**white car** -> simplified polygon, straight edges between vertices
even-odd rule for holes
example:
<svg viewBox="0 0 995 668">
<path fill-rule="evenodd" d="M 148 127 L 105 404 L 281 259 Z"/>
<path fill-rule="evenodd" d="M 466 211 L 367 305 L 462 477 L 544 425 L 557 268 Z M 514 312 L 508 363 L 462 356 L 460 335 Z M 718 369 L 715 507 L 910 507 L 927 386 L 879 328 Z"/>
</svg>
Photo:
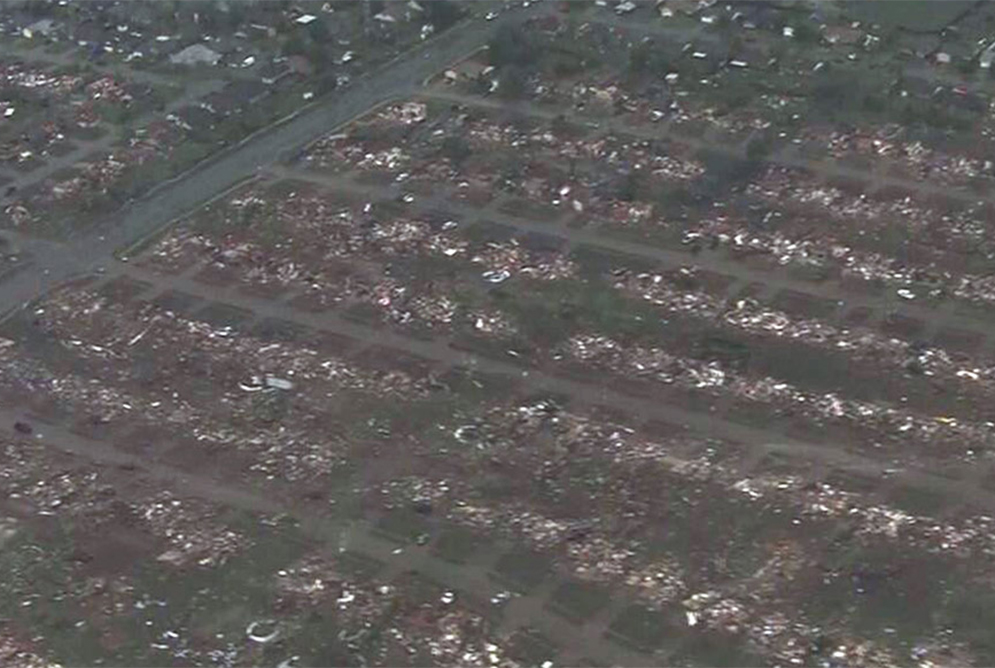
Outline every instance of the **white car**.
<svg viewBox="0 0 995 668">
<path fill-rule="evenodd" d="M 498 15 L 497 12 L 491 11 L 492 12 L 488 12 L 485 16 L 485 20 L 490 21 L 496 19 Z"/>
</svg>

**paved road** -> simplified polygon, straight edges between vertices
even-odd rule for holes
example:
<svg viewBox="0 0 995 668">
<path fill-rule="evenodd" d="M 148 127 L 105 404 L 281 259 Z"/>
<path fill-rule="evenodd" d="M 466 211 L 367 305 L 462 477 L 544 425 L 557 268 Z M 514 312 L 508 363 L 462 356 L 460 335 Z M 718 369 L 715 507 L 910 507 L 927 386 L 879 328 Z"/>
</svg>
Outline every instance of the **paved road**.
<svg viewBox="0 0 995 668">
<path fill-rule="evenodd" d="M 65 245 L 19 239 L 22 252 L 30 253 L 31 261 L 0 283 L 0 315 L 24 305 L 57 285 L 93 269 L 118 249 L 128 247 L 167 225 L 176 218 L 254 174 L 259 167 L 271 164 L 316 138 L 386 100 L 410 96 L 426 78 L 452 62 L 484 45 L 501 24 L 518 22 L 549 9 L 542 4 L 526 9 L 515 9 L 490 22 L 475 18 L 406 53 L 377 71 L 357 81 L 348 89 L 303 110 L 292 119 L 255 135 L 174 181 L 168 182 L 143 199 Z"/>
</svg>

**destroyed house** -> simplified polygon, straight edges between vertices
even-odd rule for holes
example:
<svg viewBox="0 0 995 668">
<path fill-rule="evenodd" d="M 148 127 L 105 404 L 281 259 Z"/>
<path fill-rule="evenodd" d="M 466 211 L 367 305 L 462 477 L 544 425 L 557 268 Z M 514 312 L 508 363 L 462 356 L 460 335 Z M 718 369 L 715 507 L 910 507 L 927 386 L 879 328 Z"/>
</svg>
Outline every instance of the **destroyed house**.
<svg viewBox="0 0 995 668">
<path fill-rule="evenodd" d="M 280 63 L 269 63 L 263 66 L 259 71 L 260 79 L 264 85 L 274 85 L 292 72 L 289 66 L 285 61 Z"/>
<path fill-rule="evenodd" d="M 169 115 L 167 118 L 186 130 L 196 133 L 197 132 L 210 130 L 215 124 L 215 118 L 209 110 L 201 106 L 188 105 L 177 110 Z"/>
</svg>

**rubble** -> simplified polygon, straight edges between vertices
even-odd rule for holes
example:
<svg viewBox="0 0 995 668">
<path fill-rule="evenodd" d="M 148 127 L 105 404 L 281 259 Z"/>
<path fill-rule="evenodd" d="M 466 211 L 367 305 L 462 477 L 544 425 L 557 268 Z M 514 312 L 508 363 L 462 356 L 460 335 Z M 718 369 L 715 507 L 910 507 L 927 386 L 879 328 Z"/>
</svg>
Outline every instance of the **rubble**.
<svg viewBox="0 0 995 668">
<path fill-rule="evenodd" d="M 419 102 L 406 102 L 396 105 L 392 105 L 383 111 L 379 112 L 376 117 L 378 120 L 405 125 L 410 125 L 424 122 L 427 117 L 427 105 Z"/>
<path fill-rule="evenodd" d="M 704 362 L 676 356 L 658 348 L 627 347 L 607 337 L 592 335 L 574 336 L 561 350 L 568 357 L 618 374 L 625 370 L 637 377 L 649 377 L 660 383 L 688 389 L 705 390 L 714 395 L 727 395 L 770 406 L 775 410 L 797 412 L 816 422 L 823 420 L 840 420 L 880 433 L 882 437 L 903 443 L 913 439 L 931 448 L 950 448 L 962 454 L 974 447 L 989 447 L 995 437 L 995 423 L 979 424 L 917 414 L 882 403 L 854 400 L 828 393 L 807 392 L 788 383 L 769 377 L 752 378 L 723 368 L 716 362 Z"/>
<path fill-rule="evenodd" d="M 61 664 L 51 662 L 31 650 L 33 643 L 22 642 L 0 630 L 0 660 L 3 664 L 12 668 L 61 668 Z"/>
<path fill-rule="evenodd" d="M 39 69 L 29 67 L 19 63 L 0 64 L 0 86 L 7 88 L 20 88 L 56 98 L 65 96 L 81 87 L 84 81 L 82 77 L 75 75 L 51 75 Z"/>
<path fill-rule="evenodd" d="M 670 272 L 620 269 L 594 277 L 576 241 L 613 251 L 602 232 L 708 250 L 713 265 L 748 257 L 762 267 L 801 265 L 885 285 L 888 299 L 931 305 L 951 297 L 984 303 L 995 284 L 957 260 L 956 247 L 988 253 L 984 206 L 951 207 L 909 196 L 864 195 L 796 170 L 760 169 L 711 199 L 712 161 L 679 142 L 637 139 L 641 122 L 661 136 L 705 124 L 704 146 L 716 130 L 746 133 L 778 123 L 789 142 L 807 121 L 785 121 L 806 102 L 777 88 L 784 72 L 811 74 L 813 62 L 764 66 L 760 39 L 721 57 L 696 40 L 666 73 L 656 67 L 644 77 L 605 75 L 599 64 L 555 81 L 549 72 L 525 81 L 531 100 L 565 101 L 579 112 L 516 120 L 471 104 L 393 103 L 307 149 L 302 166 L 345 173 L 325 176 L 344 196 L 290 180 L 253 184 L 199 211 L 135 258 L 126 277 L 98 276 L 96 285 L 58 289 L 11 318 L 11 337 L 24 328 L 26 341 L 0 345 L 0 395 L 15 398 L 1 450 L 0 486 L 20 519 L 8 544 L 20 545 L 35 524 L 118 529 L 148 557 L 142 571 L 175 582 L 208 568 L 259 567 L 251 552 L 277 539 L 295 551 L 252 583 L 271 590 L 267 608 L 209 635 L 174 623 L 172 594 L 148 595 L 139 577 L 103 576 L 114 560 L 66 559 L 72 576 L 88 575 L 70 594 L 93 629 L 116 628 L 107 609 L 150 623 L 140 648 L 168 662 L 295 665 L 313 621 L 334 615 L 336 650 L 362 666 L 396 662 L 515 666 L 515 639 L 489 618 L 516 595 L 492 588 L 477 605 L 450 563 L 438 584 L 403 571 L 436 562 L 449 527 L 484 543 L 532 550 L 562 578 L 524 607 L 560 606 L 562 584 L 609 591 L 614 603 L 682 624 L 675 655 L 703 640 L 750 650 L 772 665 L 858 665 L 973 663 L 970 619 L 946 626 L 964 588 L 984 591 L 995 544 L 993 520 L 969 505 L 918 511 L 920 488 L 985 499 L 994 425 L 984 417 L 995 377 L 985 357 L 800 314 L 807 308 L 726 295 L 690 266 Z M 826 360 L 860 364 L 857 385 L 787 369 L 785 378 L 695 347 L 699 330 L 770 350 L 788 344 Z M 160 291 L 214 281 L 259 299 L 284 299 L 291 337 L 274 336 L 260 319 L 213 324 L 214 303 L 192 317 Z M 171 136 L 153 127 L 55 184 L 46 196 L 69 205 L 172 150 Z M 180 496 L 157 474 L 159 462 L 308 515 L 302 524 L 255 517 L 243 524 L 220 507 Z M 629 28 L 543 18 L 541 29 L 567 41 L 589 34 L 605 67 L 630 48 Z M 769 75 L 771 90 L 740 109 L 719 110 L 710 91 L 754 73 Z M 946 160 L 939 148 L 890 145 L 922 168 L 976 179 L 974 157 Z M 53 453 L 47 406 L 58 406 L 77 435 L 75 456 L 33 463 L 39 452 Z M 379 542 L 387 524 L 341 521 L 356 511 L 428 523 L 401 545 Z M 497 213 L 556 224 L 567 242 L 482 225 Z M 154 470 L 79 464 L 94 443 L 122 449 Z M 925 621 L 911 631 L 902 627 L 885 594 L 914 589 Z M 456 63 L 446 88 L 455 94 L 503 75 L 482 62 L 476 83 Z M 742 22 L 713 4 L 704 23 L 732 30 L 778 8 L 735 8 L 752 15 Z M 72 93 L 105 103 L 126 97 L 122 83 L 110 78 Z M 113 296 L 134 270 L 153 284 L 163 299 Z M 708 437 L 715 419 L 752 422 L 741 443 Z M 401 29 L 420 5 L 385 7 L 373 30 Z M 933 245 L 904 254 L 887 237 L 905 223 Z M 810 448 L 776 445 L 787 425 L 821 431 Z M 363 46 L 332 39 L 339 68 L 368 60 Z M 34 612 L 44 600 L 34 585 L 18 582 L 7 598 Z M 343 9 L 329 5 L 319 16 L 288 8 L 279 24 L 312 23 Z M 34 226 L 37 198 L 7 206 L 19 224 Z M 482 213 L 456 222 L 445 209 L 447 199 L 481 206 Z M 389 582 L 358 575 L 365 557 L 388 564 Z M 387 323 L 397 354 L 362 336 Z M 383 184 L 390 201 L 374 201 L 360 184 Z M 38 546 L 30 564 L 63 563 Z M 77 120 L 90 124 L 99 106 L 80 104 Z M 935 567 L 944 586 L 915 588 Z M 651 409 L 653 400 L 668 402 L 667 424 Z M 179 47 L 165 28 L 148 41 Z M 486 568 L 515 570 L 501 553 Z M 833 602 L 828 612 L 808 603 L 822 596 Z M 533 315 L 556 323 L 537 334 Z M 869 608 L 883 623 L 859 624 Z M 611 263 L 644 263 L 608 252 Z M 240 51 L 234 63 L 265 57 Z M 651 99 L 640 78 L 660 88 Z"/>
<path fill-rule="evenodd" d="M 635 541 L 629 547 L 609 539 L 609 528 L 595 520 L 578 531 L 578 522 L 542 515 L 514 500 L 495 506 L 472 500 L 472 486 L 408 478 L 403 485 L 392 484 L 388 490 L 391 499 L 422 498 L 429 490 L 434 504 L 448 509 L 446 517 L 484 532 L 503 531 L 523 539 L 540 551 L 553 552 L 572 575 L 597 582 L 626 584 L 648 604 L 656 606 L 683 599 L 690 624 L 733 634 L 744 634 L 764 655 L 790 662 L 804 657 L 823 630 L 798 618 L 789 619 L 775 609 L 797 572 L 810 565 L 802 542 L 771 546 L 766 564 L 745 580 L 730 584 L 729 590 L 691 593 L 679 566 L 671 561 L 643 562 L 644 547 Z M 514 405 L 496 410 L 474 426 L 463 425 L 458 432 L 471 436 L 479 451 L 492 461 L 506 448 L 518 447 L 552 428 L 558 444 L 575 459 L 592 456 L 609 457 L 624 469 L 617 474 L 632 483 L 632 473 L 647 462 L 647 457 L 631 455 L 643 452 L 661 467 L 659 475 L 696 476 L 706 485 L 747 496 L 753 504 L 812 525 L 817 534 L 825 517 L 846 518 L 857 537 L 882 537 L 906 549 L 919 549 L 956 555 L 962 559 L 994 556 L 995 534 L 990 518 L 973 517 L 958 525 L 880 505 L 861 494 L 839 490 L 826 483 L 812 484 L 801 477 L 770 475 L 741 479 L 734 468 L 676 457 L 669 452 L 682 449 L 681 438 L 656 443 L 648 442 L 622 427 L 592 421 L 559 410 L 547 403 Z M 886 665 L 887 651 L 862 638 L 840 639 L 845 647 L 858 647 L 858 665 Z M 610 498 L 617 502 L 626 497 L 603 483 L 598 493 L 598 508 Z M 645 508 L 631 518 L 649 521 Z M 551 452 L 538 452 L 535 457 L 549 459 Z M 699 490 L 708 497 L 722 492 Z"/>
<path fill-rule="evenodd" d="M 988 180 L 995 176 L 990 163 L 983 155 L 975 156 L 952 155 L 926 146 L 920 141 L 905 141 L 903 137 L 906 133 L 900 125 L 888 125 L 857 128 L 849 131 L 808 129 L 801 138 L 805 141 L 821 144 L 828 155 L 836 159 L 844 159 L 855 156 L 873 157 L 880 164 L 900 166 L 906 175 L 914 179 L 938 182 L 957 187 L 964 187 L 976 180 Z"/>
<path fill-rule="evenodd" d="M 123 392 L 108 382 L 88 382 L 74 375 L 58 375 L 36 363 L 28 363 L 9 348 L 0 351 L 5 360 L 4 373 L 0 375 L 0 387 L 27 383 L 39 395 L 57 396 L 64 406 L 76 406 L 106 423 L 138 421 L 153 425 L 173 425 L 177 434 L 188 434 L 205 445 L 229 447 L 253 453 L 253 462 L 247 470 L 272 478 L 294 481 L 329 475 L 343 464 L 347 443 L 323 433 L 320 437 L 276 424 L 262 430 L 253 423 L 266 408 L 257 398 L 268 393 L 244 392 L 246 374 L 232 377 L 219 397 L 226 412 L 212 412 L 184 398 L 185 375 L 164 365 L 162 381 L 156 391 L 143 395 Z M 310 349 L 270 343 L 231 334 L 203 323 L 157 313 L 147 307 L 131 313 L 116 305 L 111 307 L 100 297 L 83 292 L 64 295 L 48 305 L 44 330 L 63 339 L 66 347 L 85 357 L 101 361 L 113 378 L 113 367 L 127 364 L 140 346 L 130 345 L 136 334 L 146 330 L 151 319 L 156 319 L 156 338 L 147 343 L 154 349 L 173 348 L 184 352 L 168 357 L 182 364 L 188 355 L 211 354 L 220 365 L 223 359 L 249 366 L 261 380 L 267 376 L 280 380 L 293 377 L 293 392 L 303 401 L 323 402 L 335 392 L 352 391 L 381 393 L 385 396 L 425 396 L 430 378 L 413 378 L 397 371 L 371 372 Z M 98 334 L 105 326 L 114 331 L 109 337 Z M 101 345 L 85 340 L 96 333 Z"/>
<path fill-rule="evenodd" d="M 216 567 L 222 565 L 231 557 L 247 547 L 246 538 L 231 530 L 212 523 L 209 515 L 195 504 L 177 499 L 169 494 L 161 494 L 138 508 L 139 516 L 154 534 L 168 541 L 170 548 L 158 555 L 157 561 L 179 567 L 190 564 L 202 567 Z"/>
<path fill-rule="evenodd" d="M 700 290 L 682 290 L 672 278 L 659 274 L 633 274 L 624 271 L 614 278 L 614 288 L 641 298 L 674 314 L 684 314 L 720 323 L 751 334 L 798 341 L 818 348 L 848 352 L 869 363 L 886 365 L 896 369 L 905 369 L 912 360 L 925 375 L 952 383 L 962 390 L 995 393 L 995 368 L 955 359 L 949 352 L 941 348 L 886 336 L 867 329 L 842 329 L 819 320 L 792 316 L 752 299 L 721 298 Z M 693 269 L 686 269 L 688 276 L 693 276 Z"/>
</svg>

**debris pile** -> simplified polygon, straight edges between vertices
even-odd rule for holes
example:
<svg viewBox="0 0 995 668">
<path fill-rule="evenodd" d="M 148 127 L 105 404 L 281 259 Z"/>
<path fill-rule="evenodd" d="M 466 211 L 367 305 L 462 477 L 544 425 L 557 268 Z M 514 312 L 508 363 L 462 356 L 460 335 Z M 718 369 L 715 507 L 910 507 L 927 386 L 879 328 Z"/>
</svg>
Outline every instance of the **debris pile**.
<svg viewBox="0 0 995 668">
<path fill-rule="evenodd" d="M 881 403 L 848 399 L 831 392 L 820 394 L 802 390 L 788 383 L 769 377 L 752 378 L 724 368 L 717 362 L 705 362 L 673 355 L 661 349 L 636 346 L 627 347 L 605 336 L 581 335 L 571 338 L 561 351 L 568 357 L 617 374 L 627 372 L 639 377 L 648 377 L 663 384 L 690 389 L 707 391 L 718 396 L 723 394 L 770 406 L 779 413 L 799 413 L 818 423 L 824 420 L 838 420 L 865 428 L 895 442 L 906 442 L 913 439 L 934 449 L 940 447 L 962 453 L 981 447 L 990 447 L 995 439 L 995 423 L 977 424 L 945 417 L 924 416 Z"/>
<path fill-rule="evenodd" d="M 247 539 L 239 533 L 214 522 L 211 510 L 193 501 L 183 501 L 168 493 L 164 493 L 139 506 L 138 515 L 146 524 L 152 533 L 166 540 L 170 547 L 157 557 L 157 561 L 175 566 L 193 564 L 202 567 L 215 567 L 224 564 L 229 558 L 245 549 L 248 545 Z"/>
</svg>

